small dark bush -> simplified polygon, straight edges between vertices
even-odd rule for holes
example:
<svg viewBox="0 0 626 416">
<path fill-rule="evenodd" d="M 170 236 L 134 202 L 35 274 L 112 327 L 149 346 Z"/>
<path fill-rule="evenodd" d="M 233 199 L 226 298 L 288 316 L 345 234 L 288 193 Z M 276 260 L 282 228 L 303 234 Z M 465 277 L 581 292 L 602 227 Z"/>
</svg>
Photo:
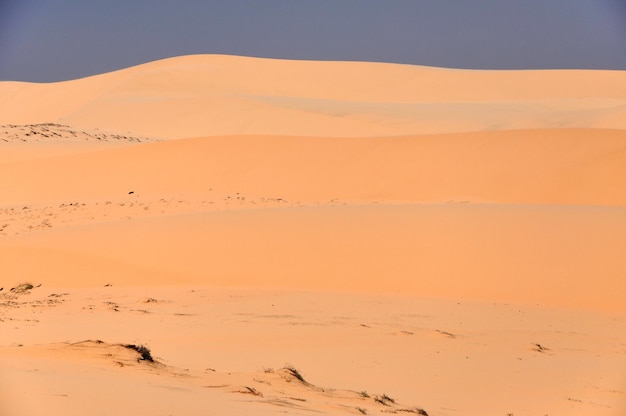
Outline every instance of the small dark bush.
<svg viewBox="0 0 626 416">
<path fill-rule="evenodd" d="M 34 286 L 30 283 L 23 283 L 9 290 L 12 292 L 17 293 L 24 293 L 34 288 Z"/>
<path fill-rule="evenodd" d="M 140 360 L 146 360 L 144 361 L 154 362 L 154 360 L 148 347 L 143 345 L 125 344 L 126 345 L 122 345 L 126 348 L 131 349 L 139 353 L 141 357 Z"/>
<path fill-rule="evenodd" d="M 388 405 L 383 399 L 378 396 L 377 395 L 374 399 L 374 401 L 382 405 L 386 406 Z"/>
<path fill-rule="evenodd" d="M 385 394 L 381 395 L 383 396 L 375 396 L 374 401 L 385 406 L 389 406 L 391 402 L 392 403 L 395 403 L 395 400 Z"/>
</svg>

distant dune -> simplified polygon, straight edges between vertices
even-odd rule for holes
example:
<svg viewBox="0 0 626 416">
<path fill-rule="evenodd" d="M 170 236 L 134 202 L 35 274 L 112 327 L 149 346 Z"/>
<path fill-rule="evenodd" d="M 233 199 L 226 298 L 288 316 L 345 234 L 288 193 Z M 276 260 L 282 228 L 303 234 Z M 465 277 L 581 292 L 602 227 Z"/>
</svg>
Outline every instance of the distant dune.
<svg viewBox="0 0 626 416">
<path fill-rule="evenodd" d="M 487 71 L 443 69 L 392 64 L 290 61 L 211 55 L 199 55 L 167 59 L 106 74 L 72 81 L 47 84 L 0 82 L 0 124 L 60 123 L 85 128 L 103 128 L 143 136 L 166 138 L 233 134 L 264 135 L 347 136 L 353 137 L 403 135 L 510 129 L 566 128 L 626 128 L 626 73 L 619 71 L 546 70 L 542 71 Z"/>
<path fill-rule="evenodd" d="M 88 78 L 52 84 L 0 82 L 0 375 L 0 414 L 90 414 L 95 406 L 107 414 L 251 414 L 356 414 L 405 413 L 435 416 L 530 414 L 617 416 L 626 408 L 624 353 L 626 337 L 626 71 L 476 71 L 372 63 L 293 61 L 210 55 L 171 58 Z M 145 359 L 145 342 L 152 349 L 155 361 Z"/>
</svg>

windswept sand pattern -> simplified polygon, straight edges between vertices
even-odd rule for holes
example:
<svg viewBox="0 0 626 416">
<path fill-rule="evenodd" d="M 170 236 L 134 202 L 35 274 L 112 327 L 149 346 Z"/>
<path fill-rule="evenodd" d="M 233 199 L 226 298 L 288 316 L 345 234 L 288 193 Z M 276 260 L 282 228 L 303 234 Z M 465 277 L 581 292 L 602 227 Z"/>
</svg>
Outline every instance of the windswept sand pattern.
<svg viewBox="0 0 626 416">
<path fill-rule="evenodd" d="M 43 123 L 39 124 L 19 125 L 0 125 L 0 142 L 12 143 L 17 142 L 31 143 L 36 142 L 48 143 L 63 142 L 97 141 L 102 142 L 145 142 L 154 141 L 154 139 L 106 132 L 101 132 L 96 129 L 88 130 L 76 129 L 66 125 L 51 123 Z"/>
<path fill-rule="evenodd" d="M 282 198 L 262 197 L 247 197 L 238 193 L 207 192 L 207 197 L 212 199 L 194 200 L 175 198 L 163 198 L 152 200 L 140 197 L 130 190 L 128 195 L 124 199 L 78 202 L 63 202 L 58 205 L 36 205 L 0 208 L 0 236 L 17 235 L 30 232 L 50 229 L 54 228 L 122 221 L 163 216 L 188 214 L 217 211 L 259 208 L 293 207 L 302 205 L 297 201 L 288 201 Z M 331 205 L 338 205 L 342 203 L 338 200 L 326 202 Z"/>
</svg>

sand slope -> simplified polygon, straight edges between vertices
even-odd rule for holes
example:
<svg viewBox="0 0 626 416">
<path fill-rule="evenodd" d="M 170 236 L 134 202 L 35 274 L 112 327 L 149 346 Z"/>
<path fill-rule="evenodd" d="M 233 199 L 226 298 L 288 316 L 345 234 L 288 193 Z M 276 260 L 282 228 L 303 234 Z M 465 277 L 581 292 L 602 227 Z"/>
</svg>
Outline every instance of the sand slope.
<svg viewBox="0 0 626 416">
<path fill-rule="evenodd" d="M 0 165 L 4 209 L 1 214 L 3 238 L 2 262 L 14 277 L 37 276 L 40 282 L 84 286 L 101 285 L 109 281 L 131 284 L 163 283 L 176 276 L 175 282 L 393 291 L 427 295 L 476 296 L 487 299 L 620 309 L 626 263 L 620 251 L 626 244 L 626 212 L 623 189 L 626 184 L 626 149 L 621 131 L 591 130 L 547 130 L 363 139 L 278 137 L 209 137 L 103 149 Z"/>
<path fill-rule="evenodd" d="M 626 205 L 626 195 L 622 191 L 626 185 L 626 132 L 621 130 L 579 129 L 531 130 L 420 136 L 365 138 L 337 138 L 250 136 L 207 137 L 129 146 L 56 157 L 42 157 L 27 161 L 0 163 L 0 202 L 5 205 L 75 200 L 79 202 L 95 198 L 120 198 L 132 190 L 142 197 L 191 196 L 216 201 L 214 195 L 219 192 L 247 198 L 249 204 L 262 198 L 280 198 L 293 204 L 328 203 L 332 200 L 351 203 L 382 202 L 438 203 L 459 201 L 489 203 L 524 204 Z M 22 153 L 33 155 L 30 147 L 24 146 Z M 15 150 L 14 158 L 21 158 Z"/>
<path fill-rule="evenodd" d="M 105 284 L 138 285 L 183 283 L 225 286 L 286 287 L 311 289 L 409 293 L 421 296 L 445 296 L 500 301 L 624 311 L 623 296 L 625 285 L 626 259 L 621 255 L 626 242 L 626 209 L 465 206 L 459 207 L 409 205 L 392 207 L 384 206 L 243 210 L 130 220 L 24 234 L 1 242 L 0 260 L 12 281 L 25 279 L 60 286 L 101 286 Z"/>
<path fill-rule="evenodd" d="M 626 404 L 624 345 L 626 255 L 626 73 L 617 71 L 470 71 L 369 63 L 287 61 L 221 56 L 190 56 L 168 59 L 89 78 L 52 84 L 0 82 L 0 415 L 85 414 L 96 404 L 103 414 L 285 414 L 340 414 L 427 413 L 432 416 L 503 414 L 623 415 Z M 158 363 L 148 363 L 120 344 L 149 344 Z M 309 382 L 304 384 L 282 369 L 293 362 Z"/>
</svg>

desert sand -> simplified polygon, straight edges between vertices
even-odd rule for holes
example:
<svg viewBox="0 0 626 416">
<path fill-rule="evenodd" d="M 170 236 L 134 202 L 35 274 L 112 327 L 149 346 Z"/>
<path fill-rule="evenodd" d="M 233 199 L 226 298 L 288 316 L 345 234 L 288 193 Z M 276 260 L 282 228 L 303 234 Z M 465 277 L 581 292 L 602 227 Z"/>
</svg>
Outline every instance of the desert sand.
<svg viewBox="0 0 626 416">
<path fill-rule="evenodd" d="M 36 415 L 377 414 L 480 415 L 626 415 L 626 73 L 618 71 L 476 71 L 375 63 L 290 61 L 214 55 L 196 55 L 167 59 L 93 77 L 50 84 L 0 82 L 0 415 Z"/>
</svg>

